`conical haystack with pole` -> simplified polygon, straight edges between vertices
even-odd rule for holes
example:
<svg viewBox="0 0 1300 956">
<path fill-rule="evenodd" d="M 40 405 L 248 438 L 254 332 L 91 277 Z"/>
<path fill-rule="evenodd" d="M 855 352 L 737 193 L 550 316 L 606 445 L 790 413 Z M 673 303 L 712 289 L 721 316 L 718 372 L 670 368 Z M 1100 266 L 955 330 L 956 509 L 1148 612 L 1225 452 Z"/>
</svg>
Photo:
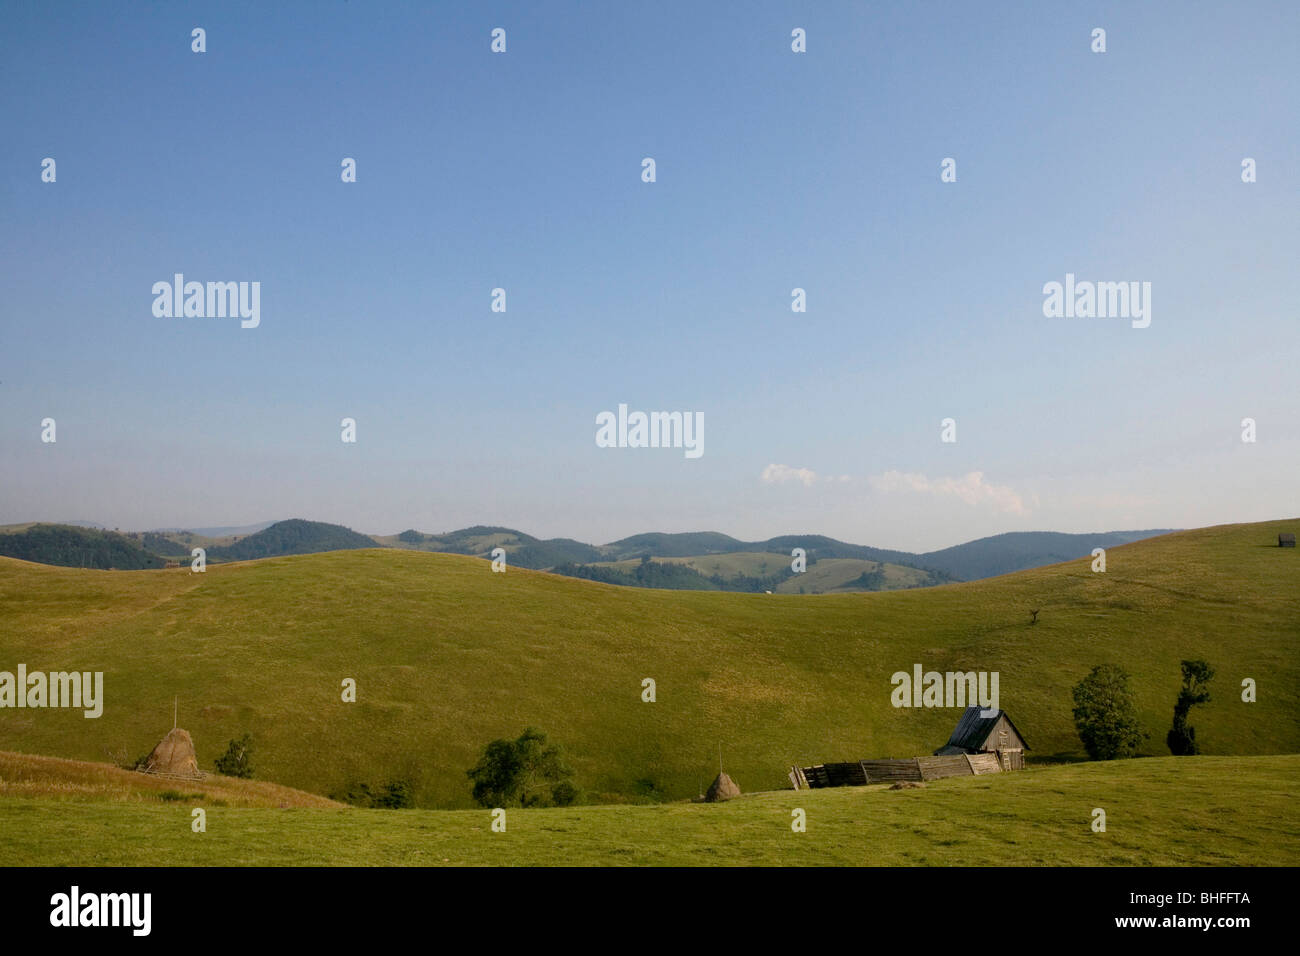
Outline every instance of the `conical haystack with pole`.
<svg viewBox="0 0 1300 956">
<path fill-rule="evenodd" d="M 174 711 L 174 726 L 154 748 L 138 769 L 142 772 L 165 776 L 199 779 L 206 776 L 199 768 L 192 738 L 188 732 L 176 726 L 177 711 Z"/>
<path fill-rule="evenodd" d="M 719 773 L 704 795 L 704 802 L 721 802 L 741 795 L 741 791 L 738 786 L 723 769 L 721 747 L 719 745 Z"/>
</svg>

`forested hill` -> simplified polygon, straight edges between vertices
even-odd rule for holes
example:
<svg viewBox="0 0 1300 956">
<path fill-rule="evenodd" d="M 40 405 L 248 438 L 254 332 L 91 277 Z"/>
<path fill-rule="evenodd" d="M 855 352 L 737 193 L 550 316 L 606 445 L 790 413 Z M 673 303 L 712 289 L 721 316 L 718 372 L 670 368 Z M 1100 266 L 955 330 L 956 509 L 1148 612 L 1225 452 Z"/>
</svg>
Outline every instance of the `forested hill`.
<svg viewBox="0 0 1300 956">
<path fill-rule="evenodd" d="M 164 567 L 165 559 L 144 549 L 139 542 L 130 536 L 115 532 L 75 526 L 38 523 L 0 534 L 0 555 L 45 564 L 70 567 L 133 570 Z"/>
<path fill-rule="evenodd" d="M 210 559 L 223 562 L 247 560 L 269 557 L 377 547 L 375 539 L 339 525 L 298 519 L 290 519 L 273 524 L 263 530 L 242 538 L 231 545 L 213 548 L 207 553 Z"/>
</svg>

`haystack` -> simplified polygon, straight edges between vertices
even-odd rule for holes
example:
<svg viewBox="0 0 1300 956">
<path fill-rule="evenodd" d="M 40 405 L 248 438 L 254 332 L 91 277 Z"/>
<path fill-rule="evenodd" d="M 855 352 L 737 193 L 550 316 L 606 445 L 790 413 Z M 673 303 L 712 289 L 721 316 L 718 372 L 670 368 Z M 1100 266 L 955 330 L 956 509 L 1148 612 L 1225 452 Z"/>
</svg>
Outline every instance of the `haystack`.
<svg viewBox="0 0 1300 956">
<path fill-rule="evenodd" d="M 720 772 L 708 789 L 705 796 L 705 802 L 721 802 L 741 795 L 741 790 L 733 780 L 724 772 Z"/>
<path fill-rule="evenodd" d="M 151 752 L 141 768 L 144 772 L 193 777 L 203 776 L 198 767 L 194 745 L 190 734 L 183 729 L 175 728 L 167 734 Z"/>
</svg>

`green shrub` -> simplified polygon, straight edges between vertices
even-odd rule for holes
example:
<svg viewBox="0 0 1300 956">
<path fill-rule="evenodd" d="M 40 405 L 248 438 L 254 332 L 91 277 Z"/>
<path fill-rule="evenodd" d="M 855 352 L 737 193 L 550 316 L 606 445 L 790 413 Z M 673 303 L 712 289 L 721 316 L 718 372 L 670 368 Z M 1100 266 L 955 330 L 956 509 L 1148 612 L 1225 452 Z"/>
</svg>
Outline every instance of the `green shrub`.
<svg viewBox="0 0 1300 956">
<path fill-rule="evenodd" d="M 214 761 L 216 771 L 222 775 L 240 778 L 251 778 L 253 774 L 253 768 L 251 762 L 252 744 L 251 735 L 246 733 L 240 738 L 231 740 L 226 753 Z"/>
<path fill-rule="evenodd" d="M 403 780 L 396 780 L 386 784 L 381 792 L 375 799 L 374 804 L 375 808 L 390 809 L 404 809 L 412 806 L 412 787 L 409 781 Z"/>
<path fill-rule="evenodd" d="M 387 809 L 404 809 L 414 806 L 413 792 L 414 788 L 410 781 L 403 779 L 387 782 L 377 791 L 365 782 L 356 782 L 348 784 L 342 791 L 330 792 L 330 798 L 364 808 Z"/>
<path fill-rule="evenodd" d="M 1073 690 L 1074 707 L 1073 714 L 1077 731 L 1089 756 L 1095 760 L 1106 760 L 1132 756 L 1143 739 L 1132 695 L 1128 686 L 1129 675 L 1119 666 L 1106 664 L 1096 666 Z"/>
</svg>

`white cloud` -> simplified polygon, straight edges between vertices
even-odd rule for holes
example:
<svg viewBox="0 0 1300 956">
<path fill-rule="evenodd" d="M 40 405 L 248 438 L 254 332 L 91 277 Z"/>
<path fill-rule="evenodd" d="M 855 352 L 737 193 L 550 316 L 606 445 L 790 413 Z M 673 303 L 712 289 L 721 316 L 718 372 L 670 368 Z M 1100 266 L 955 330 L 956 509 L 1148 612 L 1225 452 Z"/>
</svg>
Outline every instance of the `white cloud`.
<svg viewBox="0 0 1300 956">
<path fill-rule="evenodd" d="M 945 477 L 932 479 L 923 474 L 889 471 L 879 476 L 873 476 L 868 480 L 875 490 L 886 493 L 909 492 L 925 493 L 940 497 L 954 497 L 970 505 L 990 505 L 998 511 L 1021 515 L 1028 514 L 1022 496 L 1009 487 L 987 483 L 982 472 L 970 472 L 961 478 Z"/>
<path fill-rule="evenodd" d="M 764 468 L 760 478 L 765 483 L 772 484 L 783 483 L 791 481 L 800 481 L 806 486 L 811 486 L 817 479 L 817 475 L 813 470 L 805 468 L 794 468 L 781 464 L 769 464 Z"/>
</svg>

